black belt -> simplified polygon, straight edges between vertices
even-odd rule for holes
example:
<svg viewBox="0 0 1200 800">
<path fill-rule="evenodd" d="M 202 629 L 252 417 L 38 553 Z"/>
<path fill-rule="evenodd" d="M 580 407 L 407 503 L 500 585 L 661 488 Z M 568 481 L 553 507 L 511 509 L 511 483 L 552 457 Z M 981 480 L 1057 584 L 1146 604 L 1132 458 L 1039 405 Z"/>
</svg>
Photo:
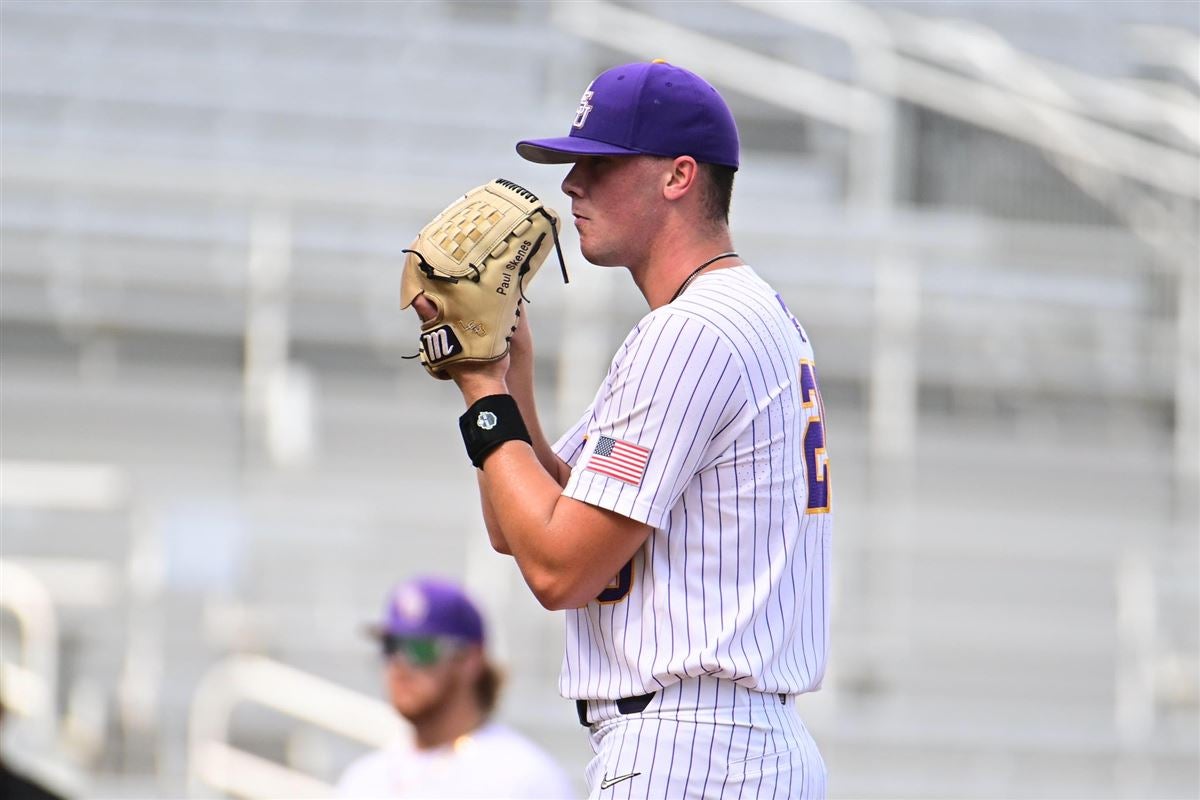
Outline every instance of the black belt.
<svg viewBox="0 0 1200 800">
<path fill-rule="evenodd" d="M 655 692 L 645 694 L 619 699 L 615 701 L 619 712 L 623 715 L 642 712 L 654 697 Z M 587 701 L 580 699 L 575 701 L 577 712 L 581 725 L 588 727 L 587 714 Z"/>
<path fill-rule="evenodd" d="M 617 699 L 616 704 L 619 712 L 623 715 L 638 713 L 644 711 L 656 693 L 652 692 L 646 694 Z M 587 719 L 587 701 L 578 698 L 575 702 L 578 717 L 581 725 L 589 728 L 589 723 Z M 786 704 L 789 695 L 782 693 L 778 693 L 781 704 Z"/>
</svg>

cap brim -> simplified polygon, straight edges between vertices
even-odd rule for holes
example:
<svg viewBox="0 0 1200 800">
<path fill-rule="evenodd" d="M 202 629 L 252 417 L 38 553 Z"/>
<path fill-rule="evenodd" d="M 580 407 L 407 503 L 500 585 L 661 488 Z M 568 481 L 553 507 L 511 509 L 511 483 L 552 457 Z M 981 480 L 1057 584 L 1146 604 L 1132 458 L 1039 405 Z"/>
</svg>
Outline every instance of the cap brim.
<svg viewBox="0 0 1200 800">
<path fill-rule="evenodd" d="M 524 140 L 516 144 L 516 151 L 523 158 L 534 163 L 547 164 L 571 163 L 583 156 L 626 156 L 639 155 L 640 151 L 577 136 L 568 136 L 542 139 Z"/>
<path fill-rule="evenodd" d="M 393 629 L 378 623 L 363 623 L 360 630 L 365 637 L 375 641 L 381 641 L 389 637 L 396 637 L 400 638 L 409 637 L 442 637 L 458 639 L 470 644 L 483 645 L 484 639 L 477 639 L 472 636 L 452 633 L 439 633 L 413 629 L 405 631 Z"/>
</svg>

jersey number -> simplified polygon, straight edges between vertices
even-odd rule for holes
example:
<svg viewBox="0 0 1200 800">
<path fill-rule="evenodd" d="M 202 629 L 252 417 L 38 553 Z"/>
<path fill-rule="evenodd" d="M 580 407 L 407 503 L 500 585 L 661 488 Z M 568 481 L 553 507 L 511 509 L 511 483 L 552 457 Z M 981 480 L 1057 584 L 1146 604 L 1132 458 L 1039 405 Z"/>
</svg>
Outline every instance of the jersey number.
<svg viewBox="0 0 1200 800">
<path fill-rule="evenodd" d="M 806 424 L 803 440 L 808 491 L 807 514 L 827 513 L 830 509 L 830 488 L 828 458 L 826 450 L 826 435 L 823 419 L 823 407 L 812 361 L 800 360 L 800 375 L 802 402 L 804 409 L 815 409 Z"/>
<path fill-rule="evenodd" d="M 633 562 L 631 560 L 625 564 L 614 578 L 596 598 L 599 603 L 615 603 L 625 599 L 631 591 L 633 580 Z"/>
</svg>

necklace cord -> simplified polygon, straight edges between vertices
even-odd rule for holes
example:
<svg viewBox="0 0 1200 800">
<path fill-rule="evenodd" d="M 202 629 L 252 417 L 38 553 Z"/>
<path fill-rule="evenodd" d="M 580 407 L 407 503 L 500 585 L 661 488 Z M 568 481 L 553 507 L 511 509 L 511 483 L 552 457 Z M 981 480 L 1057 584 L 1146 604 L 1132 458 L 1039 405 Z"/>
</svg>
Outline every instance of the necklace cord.
<svg viewBox="0 0 1200 800">
<path fill-rule="evenodd" d="M 706 261 L 693 270 L 685 279 L 676 291 L 668 303 L 673 302 L 681 295 L 693 279 L 703 270 L 715 262 L 726 258 L 739 257 L 736 252 L 732 251 L 720 254 Z"/>
</svg>

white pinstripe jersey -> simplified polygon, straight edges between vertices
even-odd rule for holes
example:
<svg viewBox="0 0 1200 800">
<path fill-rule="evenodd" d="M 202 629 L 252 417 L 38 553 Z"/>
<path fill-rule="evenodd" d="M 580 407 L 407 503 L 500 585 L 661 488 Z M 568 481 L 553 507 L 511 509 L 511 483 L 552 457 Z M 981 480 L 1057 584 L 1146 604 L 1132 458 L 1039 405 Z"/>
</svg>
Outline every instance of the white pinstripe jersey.
<svg viewBox="0 0 1200 800">
<path fill-rule="evenodd" d="M 578 423 L 555 444 L 555 450 L 573 469 L 563 494 L 647 523 L 654 529 L 643 547 L 597 600 L 567 613 L 567 637 L 559 690 L 571 698 L 613 699 L 655 691 L 689 676 L 714 675 L 760 691 L 798 693 L 819 688 L 827 659 L 832 518 L 822 409 L 808 337 L 777 293 L 747 265 L 702 273 L 679 299 L 648 314 L 624 340 L 593 403 Z"/>
</svg>

